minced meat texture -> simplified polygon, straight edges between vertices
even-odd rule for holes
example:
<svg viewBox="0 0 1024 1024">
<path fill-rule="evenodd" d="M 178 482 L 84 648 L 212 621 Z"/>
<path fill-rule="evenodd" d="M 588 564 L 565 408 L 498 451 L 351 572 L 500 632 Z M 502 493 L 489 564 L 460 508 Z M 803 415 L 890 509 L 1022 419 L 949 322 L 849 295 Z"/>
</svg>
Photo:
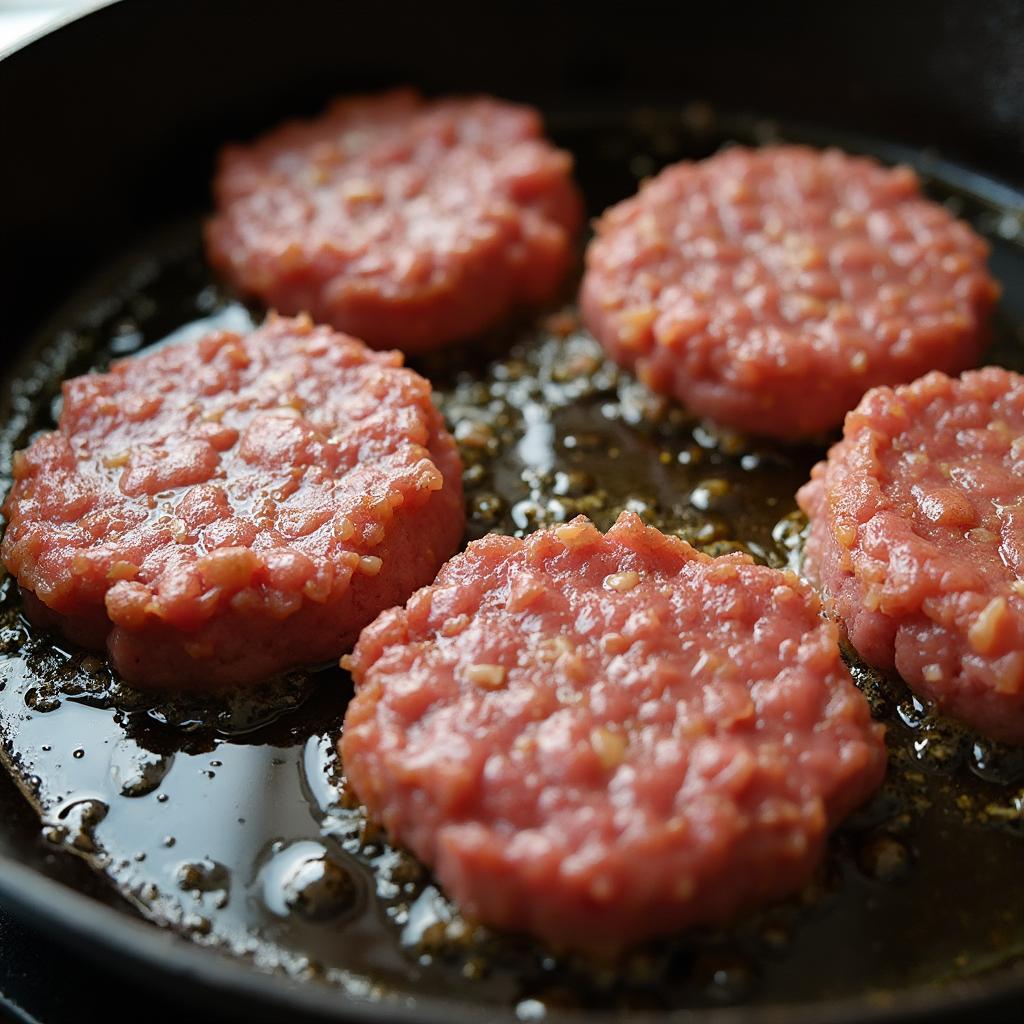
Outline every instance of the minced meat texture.
<svg viewBox="0 0 1024 1024">
<path fill-rule="evenodd" d="M 4 563 L 26 592 L 32 617 L 90 647 L 108 646 L 115 668 L 135 685 L 196 688 L 252 683 L 288 667 L 328 661 L 347 651 L 366 622 L 428 581 L 460 542 L 464 523 L 459 456 L 432 402 L 430 383 L 403 365 L 399 353 L 373 353 L 362 342 L 309 322 L 274 317 L 247 336 L 221 331 L 115 363 L 109 371 L 66 381 L 58 429 L 39 437 L 14 459 L 14 485 L 3 509 L 9 521 L 2 548 Z"/>
<path fill-rule="evenodd" d="M 793 574 L 753 564 L 747 556 L 709 557 L 625 513 L 605 536 L 584 518 L 521 539 L 488 535 L 448 562 L 434 583 L 368 626 L 348 660 L 357 689 L 347 713 L 340 749 L 347 781 L 391 836 L 425 861 L 466 914 L 491 926 L 534 934 L 554 946 L 608 955 L 649 937 L 694 925 L 723 923 L 739 910 L 790 894 L 806 882 L 821 858 L 828 831 L 878 786 L 886 766 L 882 734 L 839 657 L 835 626 L 821 619 L 817 599 Z"/>
<path fill-rule="evenodd" d="M 982 732 L 1006 742 L 1024 741 L 1024 376 L 990 366 L 954 379 L 936 371 L 905 387 L 873 389 L 847 418 L 843 436 L 797 497 L 812 522 L 805 558 L 808 575 L 821 585 L 828 605 L 842 622 L 854 647 L 868 664 L 897 671 L 914 691 Z"/>
<path fill-rule="evenodd" d="M 206 230 L 207 252 L 213 266 L 243 292 L 287 313 L 309 312 L 316 319 L 358 336 L 374 347 L 420 351 L 468 338 L 498 323 L 517 307 L 542 305 L 556 294 L 576 259 L 576 242 L 582 219 L 582 202 L 571 175 L 572 158 L 544 140 L 539 114 L 530 108 L 481 97 L 426 101 L 410 90 L 341 99 L 315 120 L 286 123 L 251 144 L 224 148 L 214 186 L 217 210 Z"/>
<path fill-rule="evenodd" d="M 915 174 L 907 167 L 886 168 L 869 159 L 793 145 L 759 149 L 731 148 L 703 161 L 674 164 L 601 217 L 588 253 L 581 300 L 586 323 L 616 361 L 632 370 L 653 390 L 674 396 L 697 413 L 744 432 L 795 440 L 835 427 L 871 386 L 908 382 L 932 368 L 955 373 L 977 364 L 987 341 L 989 315 L 999 290 L 986 268 L 987 245 L 968 225 L 922 195 Z"/>
</svg>

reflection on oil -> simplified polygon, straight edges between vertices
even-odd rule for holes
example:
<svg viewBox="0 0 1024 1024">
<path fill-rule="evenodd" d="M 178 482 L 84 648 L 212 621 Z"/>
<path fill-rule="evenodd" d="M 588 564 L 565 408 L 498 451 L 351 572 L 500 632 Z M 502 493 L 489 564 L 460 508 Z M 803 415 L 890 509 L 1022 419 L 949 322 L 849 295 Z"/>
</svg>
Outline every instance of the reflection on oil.
<svg viewBox="0 0 1024 1024">
<path fill-rule="evenodd" d="M 278 840 L 271 844 L 268 859 L 259 872 L 263 902 L 270 911 L 280 917 L 286 918 L 293 913 L 312 921 L 330 920 L 353 908 L 357 900 L 357 887 L 347 867 L 322 843 L 306 840 L 288 843 Z"/>
</svg>

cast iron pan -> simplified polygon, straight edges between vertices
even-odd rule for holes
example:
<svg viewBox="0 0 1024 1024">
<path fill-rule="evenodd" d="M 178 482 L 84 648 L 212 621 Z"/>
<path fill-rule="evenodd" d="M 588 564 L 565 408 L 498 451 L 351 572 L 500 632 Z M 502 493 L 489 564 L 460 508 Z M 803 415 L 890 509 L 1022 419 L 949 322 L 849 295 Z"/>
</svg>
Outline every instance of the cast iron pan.
<svg viewBox="0 0 1024 1024">
<path fill-rule="evenodd" d="M 388 846 L 348 797 L 332 750 L 351 685 L 342 672 L 296 673 L 246 700 L 178 701 L 128 693 L 99 660 L 28 629 L 9 581 L 0 590 L 0 754 L 17 784 L 0 784 L 0 895 L 77 949 L 221 1015 L 263 1019 L 430 1020 L 552 1019 L 853 1020 L 1013 1011 L 1024 991 L 1024 888 L 1019 871 L 1024 754 L 980 741 L 926 712 L 897 681 L 851 666 L 876 715 L 889 723 L 891 775 L 881 794 L 838 832 L 823 868 L 799 897 L 719 931 L 649 945 L 613 969 L 550 955 L 526 941 L 467 927 L 412 859 Z M 830 143 L 917 165 L 932 195 L 969 219 L 993 241 L 992 267 L 1005 289 L 992 359 L 1024 369 L 1024 200 L 1014 184 L 1024 138 L 1024 110 L 1010 100 L 1024 70 L 1024 18 L 1008 4 L 978 20 L 945 3 L 876 21 L 868 11 L 794 10 L 794 23 L 638 6 L 608 22 L 600 12 L 524 7 L 504 16 L 445 4 L 378 11 L 341 2 L 148 4 L 132 0 L 72 22 L 0 61 L 5 116 L 4 233 L 8 362 L 0 444 L 0 473 L 13 450 L 54 420 L 60 379 L 212 322 L 242 327 L 259 314 L 222 289 L 203 265 L 197 236 L 215 147 L 348 91 L 411 81 L 429 91 L 484 91 L 540 104 L 555 138 L 573 152 L 591 213 L 633 192 L 639 179 L 671 160 L 708 154 L 729 141 Z M 792 563 L 801 539 L 791 497 L 823 446 L 780 449 L 697 424 L 608 365 L 573 319 L 571 287 L 557 316 L 521 320 L 472 344 L 415 363 L 432 380 L 449 422 L 476 424 L 463 432 L 471 538 L 489 530 L 524 531 L 586 511 L 604 528 L 624 506 L 714 552 L 741 548 L 774 565 Z"/>
</svg>

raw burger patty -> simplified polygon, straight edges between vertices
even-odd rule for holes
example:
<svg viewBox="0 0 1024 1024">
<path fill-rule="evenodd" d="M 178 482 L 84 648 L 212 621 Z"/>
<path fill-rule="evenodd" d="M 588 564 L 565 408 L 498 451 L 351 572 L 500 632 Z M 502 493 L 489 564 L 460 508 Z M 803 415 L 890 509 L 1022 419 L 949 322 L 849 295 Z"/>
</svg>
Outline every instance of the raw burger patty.
<svg viewBox="0 0 1024 1024">
<path fill-rule="evenodd" d="M 406 90 L 336 101 L 321 118 L 283 125 L 250 145 L 225 147 L 214 184 L 217 211 L 206 230 L 208 258 L 236 287 L 287 313 L 309 312 L 317 319 L 364 338 L 371 346 L 422 351 L 473 335 L 497 323 L 515 307 L 542 304 L 554 296 L 573 263 L 583 207 L 571 176 L 572 157 L 543 140 L 540 116 L 532 109 L 485 98 L 451 99 L 428 102 Z"/>
<path fill-rule="evenodd" d="M 1024 742 L 1024 377 L 993 366 L 952 379 L 936 371 L 905 387 L 873 389 L 847 418 L 843 436 L 797 496 L 812 523 L 804 561 L 808 575 L 821 585 L 827 604 L 844 624 L 851 643 L 866 662 L 883 669 L 895 669 L 915 692 L 984 733 L 1006 742 Z"/>
<path fill-rule="evenodd" d="M 114 364 L 110 372 L 66 381 L 58 430 L 41 436 L 14 458 L 14 486 L 2 509 L 9 520 L 1 551 L 6 565 L 27 593 L 29 614 L 85 646 L 109 649 L 113 664 L 127 681 L 144 686 L 199 688 L 251 683 L 289 667 L 327 661 L 350 648 L 364 624 L 429 581 L 460 541 L 463 529 L 461 470 L 456 449 L 432 403 L 429 383 L 402 365 L 399 353 L 373 353 L 361 342 L 310 322 L 273 318 L 246 337 L 223 331 Z"/>
<path fill-rule="evenodd" d="M 348 661 L 357 685 L 340 745 L 346 776 L 373 816 L 433 869 L 441 884 L 471 917 L 498 928 L 528 932 L 556 946 L 609 955 L 650 936 L 700 924 L 724 922 L 740 909 L 789 894 L 804 884 L 821 858 L 828 830 L 875 789 L 885 772 L 882 734 L 839 658 L 835 627 L 820 618 L 817 598 L 794 575 L 756 565 L 743 555 L 710 558 L 624 513 L 605 536 L 584 518 L 519 540 L 494 534 L 472 544 L 402 608 L 385 611 L 363 634 Z"/>
<path fill-rule="evenodd" d="M 869 159 L 787 145 L 756 150 L 732 148 L 702 162 L 675 164 L 644 185 L 638 194 L 605 212 L 589 249 L 581 300 L 587 325 L 617 362 L 632 369 L 653 390 L 673 395 L 698 414 L 745 432 L 795 439 L 835 427 L 871 386 L 906 382 L 933 368 L 955 373 L 976 364 L 987 341 L 987 321 L 999 289 L 986 270 L 987 243 L 943 207 L 922 197 L 916 176 L 908 167 L 885 168 Z"/>
</svg>

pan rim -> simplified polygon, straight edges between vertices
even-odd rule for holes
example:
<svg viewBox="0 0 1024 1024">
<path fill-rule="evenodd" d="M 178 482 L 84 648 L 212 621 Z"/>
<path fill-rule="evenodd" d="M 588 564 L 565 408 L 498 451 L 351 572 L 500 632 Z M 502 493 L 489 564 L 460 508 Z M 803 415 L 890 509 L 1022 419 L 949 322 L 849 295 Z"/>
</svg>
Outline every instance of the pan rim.
<svg viewBox="0 0 1024 1024">
<path fill-rule="evenodd" d="M 518 1021 L 514 1009 L 409 993 L 400 994 L 394 1000 L 364 999 L 327 984 L 300 982 L 259 970 L 215 947 L 201 947 L 171 930 L 158 927 L 133 913 L 118 910 L 0 854 L 0 900 L 30 925 L 48 924 L 56 941 L 85 951 L 94 962 L 112 953 L 119 957 L 118 969 L 123 972 L 134 966 L 159 971 L 159 980 L 166 988 L 182 982 L 194 985 L 187 998 L 195 1004 L 203 996 L 245 998 L 248 1019 L 252 1019 L 249 1007 L 260 1007 L 270 1020 L 274 1013 L 301 1011 L 307 1020 L 358 1022 L 364 1024 L 451 1024 L 460 1020 Z M 621 1013 L 608 1019 L 639 1024 L 684 1020 L 709 1024 L 884 1024 L 888 1022 L 946 1018 L 1020 995 L 1024 988 L 1024 962 L 1018 961 L 992 974 L 914 987 L 890 994 L 798 1003 L 780 1003 L 678 1011 Z M 561 1010 L 546 1013 L 546 1021 L 580 1024 L 595 1019 L 588 1010 Z"/>
<path fill-rule="evenodd" d="M 8 44 L 0 50 L 0 60 L 4 60 L 12 56 L 20 51 L 72 23 L 83 20 L 105 8 L 120 4 L 123 0 L 91 0 L 91 5 L 85 8 L 72 9 L 56 16 L 39 27 Z"/>
</svg>

